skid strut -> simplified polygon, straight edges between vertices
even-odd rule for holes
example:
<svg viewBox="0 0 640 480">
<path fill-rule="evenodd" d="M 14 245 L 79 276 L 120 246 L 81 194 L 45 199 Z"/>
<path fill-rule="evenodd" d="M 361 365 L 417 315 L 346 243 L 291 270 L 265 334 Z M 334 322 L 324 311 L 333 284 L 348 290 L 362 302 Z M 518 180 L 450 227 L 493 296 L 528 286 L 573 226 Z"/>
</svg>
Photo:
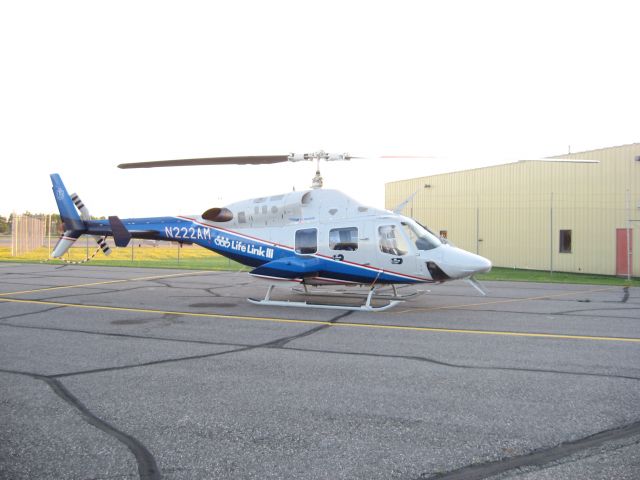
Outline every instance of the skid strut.
<svg viewBox="0 0 640 480">
<path fill-rule="evenodd" d="M 247 300 L 251 303 L 258 305 L 278 306 L 304 308 L 314 308 L 359 311 L 384 311 L 389 309 L 400 303 L 400 300 L 390 300 L 388 304 L 377 307 L 370 304 L 374 298 L 376 286 L 372 286 L 366 297 L 366 302 L 362 305 L 356 306 L 332 304 L 323 304 L 294 301 L 286 301 L 271 300 L 271 295 L 276 285 L 271 284 L 268 289 L 264 298 L 261 300 L 250 298 Z M 309 294 L 306 285 L 302 284 L 305 289 L 305 293 Z M 339 297 L 341 295 L 337 294 L 335 296 Z"/>
</svg>

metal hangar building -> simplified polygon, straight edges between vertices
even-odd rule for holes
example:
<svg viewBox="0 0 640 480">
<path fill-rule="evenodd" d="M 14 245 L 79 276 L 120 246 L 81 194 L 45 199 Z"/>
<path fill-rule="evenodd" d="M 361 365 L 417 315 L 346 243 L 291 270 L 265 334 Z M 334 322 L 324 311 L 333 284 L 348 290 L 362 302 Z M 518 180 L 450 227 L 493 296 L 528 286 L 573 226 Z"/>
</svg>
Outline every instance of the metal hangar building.
<svg viewBox="0 0 640 480">
<path fill-rule="evenodd" d="M 410 179 L 389 183 L 385 187 L 385 208 L 394 209 L 413 194 L 417 193 L 402 211 L 459 247 L 487 257 L 498 267 L 627 276 L 640 274 L 640 143 L 626 145 L 550 157 L 564 162 L 526 160 L 488 167 Z M 600 163 L 577 162 L 577 160 L 594 160 Z"/>
</svg>

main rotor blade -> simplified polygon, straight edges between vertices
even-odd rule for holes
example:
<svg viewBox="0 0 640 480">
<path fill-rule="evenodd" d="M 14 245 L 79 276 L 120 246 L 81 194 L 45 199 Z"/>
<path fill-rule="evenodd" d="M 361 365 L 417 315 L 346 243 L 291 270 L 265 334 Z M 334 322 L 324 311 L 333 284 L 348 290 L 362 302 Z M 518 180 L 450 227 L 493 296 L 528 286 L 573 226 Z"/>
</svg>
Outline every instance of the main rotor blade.
<svg viewBox="0 0 640 480">
<path fill-rule="evenodd" d="M 124 169 L 141 168 L 174 167 L 172 166 L 192 166 L 215 165 L 226 165 L 233 164 L 240 165 L 249 164 L 253 165 L 264 164 L 270 164 L 284 162 L 288 161 L 289 155 L 272 155 L 270 156 L 243 156 L 184 159 L 157 161 L 126 163 L 118 165 L 118 168 Z"/>
<path fill-rule="evenodd" d="M 359 156 L 349 156 L 350 159 L 432 159 L 437 158 L 433 156 L 417 155 L 361 155 Z"/>
</svg>

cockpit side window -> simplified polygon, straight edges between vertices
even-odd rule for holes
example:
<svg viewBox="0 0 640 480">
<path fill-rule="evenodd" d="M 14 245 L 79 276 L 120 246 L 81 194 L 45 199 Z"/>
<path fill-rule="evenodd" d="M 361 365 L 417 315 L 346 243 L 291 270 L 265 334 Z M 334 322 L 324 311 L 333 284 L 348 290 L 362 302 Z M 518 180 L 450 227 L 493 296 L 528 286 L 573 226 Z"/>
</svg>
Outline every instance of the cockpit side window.
<svg viewBox="0 0 640 480">
<path fill-rule="evenodd" d="M 407 236 L 418 250 L 430 250 L 436 248 L 443 243 L 433 234 L 426 229 L 415 222 L 411 221 L 403 221 L 401 224 Z"/>
<path fill-rule="evenodd" d="M 408 253 L 408 246 L 404 237 L 397 227 L 396 225 L 383 225 L 378 228 L 380 250 L 384 253 L 397 256 L 401 256 Z"/>
</svg>

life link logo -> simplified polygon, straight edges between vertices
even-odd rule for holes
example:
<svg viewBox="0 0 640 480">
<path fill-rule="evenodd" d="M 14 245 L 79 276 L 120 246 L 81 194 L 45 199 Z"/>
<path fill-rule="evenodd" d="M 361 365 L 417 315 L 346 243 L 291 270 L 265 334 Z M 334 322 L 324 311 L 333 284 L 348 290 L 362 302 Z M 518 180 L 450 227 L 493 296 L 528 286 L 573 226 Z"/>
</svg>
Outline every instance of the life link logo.
<svg viewBox="0 0 640 480">
<path fill-rule="evenodd" d="M 218 235 L 214 240 L 215 245 L 222 248 L 234 250 L 243 253 L 254 255 L 268 259 L 272 259 L 274 255 L 274 250 L 271 248 L 267 248 L 244 242 L 240 240 L 232 240 L 222 235 Z"/>
<path fill-rule="evenodd" d="M 228 248 L 231 246 L 231 242 L 228 238 L 219 235 L 215 238 L 214 243 L 217 246 L 224 248 Z"/>
</svg>

